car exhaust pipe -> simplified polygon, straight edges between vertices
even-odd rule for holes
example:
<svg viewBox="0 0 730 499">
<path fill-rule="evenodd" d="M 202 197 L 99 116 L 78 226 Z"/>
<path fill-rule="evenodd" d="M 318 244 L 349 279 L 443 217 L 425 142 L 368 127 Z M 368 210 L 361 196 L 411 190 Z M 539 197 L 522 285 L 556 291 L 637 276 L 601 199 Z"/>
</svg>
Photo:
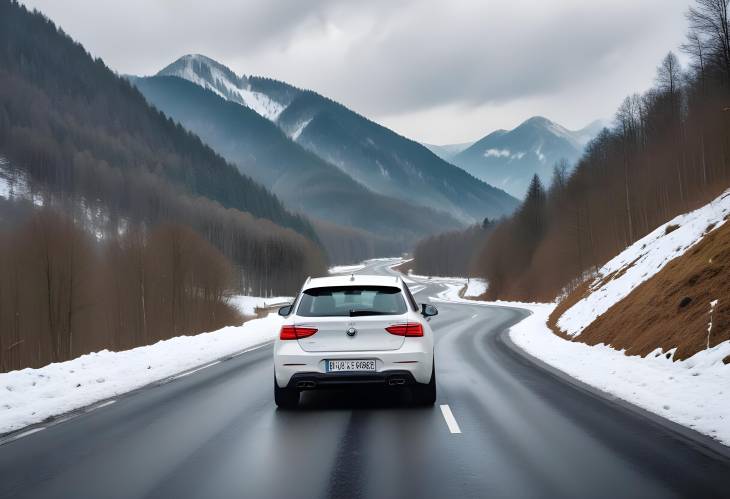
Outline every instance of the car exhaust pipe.
<svg viewBox="0 0 730 499">
<path fill-rule="evenodd" d="M 316 383 L 313 381 L 300 381 L 296 383 L 296 388 L 301 389 L 312 389 L 316 387 Z"/>
<path fill-rule="evenodd" d="M 405 383 L 405 379 L 401 378 L 390 378 L 388 382 L 389 386 L 393 386 L 404 385 Z"/>
</svg>

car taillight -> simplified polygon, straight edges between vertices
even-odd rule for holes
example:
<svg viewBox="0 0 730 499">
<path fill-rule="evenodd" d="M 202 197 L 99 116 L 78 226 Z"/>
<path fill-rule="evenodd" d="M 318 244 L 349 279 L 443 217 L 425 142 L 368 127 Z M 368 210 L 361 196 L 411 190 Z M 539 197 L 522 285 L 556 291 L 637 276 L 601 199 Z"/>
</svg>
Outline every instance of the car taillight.
<svg viewBox="0 0 730 499">
<path fill-rule="evenodd" d="M 409 337 L 423 337 L 423 326 L 419 323 L 405 323 L 403 324 L 398 324 L 387 327 L 386 331 L 393 335 Z"/>
<path fill-rule="evenodd" d="M 314 335 L 318 331 L 316 328 L 304 327 L 299 327 L 291 325 L 283 325 L 280 331 L 280 340 L 294 340 L 308 337 Z"/>
</svg>

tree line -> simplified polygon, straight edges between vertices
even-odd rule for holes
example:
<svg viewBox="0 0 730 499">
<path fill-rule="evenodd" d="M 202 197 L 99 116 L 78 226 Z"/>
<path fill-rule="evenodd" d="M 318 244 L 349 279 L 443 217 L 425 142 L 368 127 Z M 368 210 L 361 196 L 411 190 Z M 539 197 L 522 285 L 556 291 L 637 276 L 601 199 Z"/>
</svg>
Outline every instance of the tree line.
<svg viewBox="0 0 730 499">
<path fill-rule="evenodd" d="M 620 251 L 672 217 L 700 206 L 715 197 L 730 185 L 730 35 L 727 0 L 696 0 L 687 13 L 690 29 L 682 49 L 690 55 L 691 66 L 683 70 L 675 54 L 670 52 L 658 65 L 655 85 L 648 92 L 627 97 L 617 111 L 613 126 L 602 131 L 589 145 L 572 172 L 563 164 L 556 165 L 550 185 L 546 187 L 535 177 L 521 206 L 512 216 L 500 222 L 481 244 L 473 245 L 470 273 L 488 279 L 490 298 L 529 300 L 551 300 L 583 279 Z"/>
<path fill-rule="evenodd" d="M 0 153 L 2 176 L 28 184 L 29 195 L 0 200 L 0 370 L 42 365 L 104 348 L 124 349 L 179 335 L 213 330 L 241 319 L 226 303 L 228 293 L 239 292 L 263 296 L 293 294 L 307 276 L 326 273 L 327 261 L 310 221 L 285 210 L 278 199 L 217 155 L 194 135 L 149 106 L 139 92 L 84 50 L 39 13 L 31 13 L 13 0 L 0 0 Z"/>
<path fill-rule="evenodd" d="M 103 349 L 125 349 L 181 335 L 216 329 L 241 322 L 239 314 L 225 302 L 233 285 L 231 264 L 221 253 L 190 228 L 174 224 L 163 224 L 150 231 L 129 230 L 112 238 L 100 240 L 77 224 L 72 218 L 51 207 L 30 207 L 27 200 L 3 201 L 18 205 L 14 209 L 23 215 L 10 222 L 6 219 L 0 232 L 0 343 L 0 371 L 39 366 L 70 359 L 82 354 Z"/>
<path fill-rule="evenodd" d="M 127 224 L 148 228 L 167 222 L 181 223 L 194 229 L 233 261 L 241 275 L 240 289 L 260 293 L 291 293 L 307 275 L 325 271 L 327 263 L 310 222 L 285 210 L 277 198 L 213 152 L 200 139 L 149 106 L 140 93 L 125 80 L 111 72 L 100 60 L 94 60 L 77 44 L 39 13 L 30 13 L 15 1 L 1 0 L 0 9 L 0 153 L 10 159 L 10 168 L 21 171 L 39 191 L 79 211 L 104 213 L 94 228 L 112 236 Z"/>
<path fill-rule="evenodd" d="M 415 273 L 421 275 L 456 276 L 464 276 L 469 275 L 474 264 L 473 260 L 475 255 L 479 253 L 490 231 L 494 228 L 495 222 L 485 217 L 482 224 L 474 225 L 464 230 L 456 230 L 431 236 L 419 241 L 413 251 L 414 260 L 412 268 Z"/>
<path fill-rule="evenodd" d="M 74 189 L 74 169 L 69 167 L 76 152 L 84 152 L 99 163 L 106 163 L 120 169 L 141 168 L 152 172 L 193 195 L 207 197 L 226 207 L 248 212 L 299 232 L 314 240 L 316 236 L 309 222 L 300 215 L 289 213 L 275 196 L 225 161 L 197 137 L 149 105 L 141 94 L 127 80 L 115 74 L 99 59 L 92 59 L 82 46 L 75 42 L 40 13 L 28 11 L 14 0 L 1 0 L 0 6 L 0 125 L 3 131 L 0 150 L 25 166 L 35 179 L 65 190 Z"/>
</svg>

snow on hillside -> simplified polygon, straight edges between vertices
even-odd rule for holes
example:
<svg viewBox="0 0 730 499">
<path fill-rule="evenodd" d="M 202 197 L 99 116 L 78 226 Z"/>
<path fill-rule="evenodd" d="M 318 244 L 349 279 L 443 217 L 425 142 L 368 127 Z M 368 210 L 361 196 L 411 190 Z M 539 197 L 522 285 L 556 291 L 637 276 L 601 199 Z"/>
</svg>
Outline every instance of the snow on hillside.
<svg viewBox="0 0 730 499">
<path fill-rule="evenodd" d="M 694 211 L 676 217 L 628 247 L 601 268 L 589 288 L 589 293 L 565 312 L 560 318 L 557 323 L 561 330 L 572 336 L 577 336 L 593 321 L 626 296 L 639 285 L 653 276 L 672 260 L 682 255 L 690 248 L 700 241 L 710 227 L 716 228 L 722 225 L 730 212 L 730 189 L 710 203 Z"/>
<path fill-rule="evenodd" d="M 532 315 L 511 328 L 510 337 L 516 345 L 553 367 L 585 383 L 672 421 L 695 430 L 718 440 L 726 445 L 730 445 L 730 412 L 728 408 L 728 395 L 730 391 L 730 365 L 724 365 L 721 359 L 730 354 L 730 342 L 725 342 L 682 361 L 674 361 L 659 349 L 646 357 L 630 356 L 603 344 L 591 346 L 584 343 L 568 341 L 555 335 L 545 324 L 555 304 L 535 305 L 519 304 L 524 308 L 530 308 Z"/>
<path fill-rule="evenodd" d="M 724 342 L 682 361 L 674 361 L 659 349 L 646 357 L 629 356 L 606 345 L 591 346 L 584 343 L 569 341 L 554 334 L 545 323 L 557 304 L 546 304 L 496 301 L 490 302 L 467 300 L 458 295 L 465 284 L 464 280 L 445 278 L 433 278 L 447 288 L 430 299 L 435 302 L 464 303 L 527 309 L 532 314 L 509 330 L 510 339 L 527 353 L 566 374 L 603 392 L 624 400 L 641 408 L 718 440 L 726 445 L 730 445 L 730 414 L 727 401 L 730 390 L 730 365 L 724 365 L 722 359 L 730 354 L 730 342 Z"/>
<path fill-rule="evenodd" d="M 21 172 L 14 172 L 10 170 L 7 159 L 0 155 L 0 197 L 6 199 L 25 199 L 29 200 L 38 206 L 43 206 L 43 200 L 41 196 L 33 192 L 26 176 Z"/>
<path fill-rule="evenodd" d="M 239 78 L 229 70 L 215 61 L 201 55 L 186 55 L 159 73 L 186 79 L 204 88 L 209 89 L 223 98 L 242 104 L 271 121 L 275 121 L 285 107 L 262 93 L 251 90 L 248 80 L 244 77 Z"/>
<path fill-rule="evenodd" d="M 312 120 L 312 118 L 308 118 L 310 119 L 304 120 L 296 126 L 293 132 L 291 133 L 290 138 L 295 141 L 297 141 L 299 137 L 304 130 L 309 124 Z"/>
<path fill-rule="evenodd" d="M 217 331 L 193 336 L 180 336 L 151 345 L 120 352 L 103 351 L 85 355 L 69 361 L 52 364 L 36 369 L 29 368 L 0 374 L 0 390 L 3 394 L 0 400 L 0 435 L 43 421 L 49 418 L 100 402 L 146 385 L 173 377 L 181 377 L 194 370 L 213 365 L 222 359 L 266 343 L 274 339 L 283 319 L 275 313 L 270 313 L 267 317 L 246 322 L 241 326 L 226 327 Z"/>
</svg>

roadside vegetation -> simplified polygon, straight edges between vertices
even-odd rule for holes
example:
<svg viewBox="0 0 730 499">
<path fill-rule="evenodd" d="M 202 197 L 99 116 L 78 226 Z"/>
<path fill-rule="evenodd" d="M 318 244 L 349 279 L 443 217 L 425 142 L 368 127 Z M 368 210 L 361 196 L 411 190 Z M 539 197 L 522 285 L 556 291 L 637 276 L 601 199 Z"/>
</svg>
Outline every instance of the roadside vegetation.
<svg viewBox="0 0 730 499">
<path fill-rule="evenodd" d="M 326 273 L 327 259 L 310 221 L 286 210 L 276 196 L 237 170 L 195 136 L 147 104 L 140 93 L 39 13 L 32 13 L 15 1 L 0 0 L 0 276 L 0 371 L 42 365 L 104 348 L 125 349 L 180 335 L 213 330 L 242 320 L 226 302 L 226 295 L 235 292 L 261 296 L 292 295 L 307 275 Z"/>
<path fill-rule="evenodd" d="M 503 220 L 479 242 L 464 242 L 470 250 L 468 274 L 485 278 L 489 283 L 487 297 L 528 301 L 550 301 L 576 286 L 614 255 L 672 217 L 705 204 L 730 185 L 730 29 L 726 1 L 697 0 L 687 13 L 690 31 L 683 49 L 691 56 L 691 67 L 683 69 L 671 51 L 658 66 L 655 86 L 643 95 L 634 94 L 626 98 L 618 110 L 612 128 L 603 130 L 592 142 L 571 173 L 565 164 L 556 165 L 550 186 L 544 187 L 538 178 L 534 178 L 522 205 L 513 216 Z M 449 272 L 425 261 L 416 265 L 420 273 L 436 275 Z M 423 253 L 433 252 L 439 239 L 433 238 L 418 245 Z"/>
</svg>

